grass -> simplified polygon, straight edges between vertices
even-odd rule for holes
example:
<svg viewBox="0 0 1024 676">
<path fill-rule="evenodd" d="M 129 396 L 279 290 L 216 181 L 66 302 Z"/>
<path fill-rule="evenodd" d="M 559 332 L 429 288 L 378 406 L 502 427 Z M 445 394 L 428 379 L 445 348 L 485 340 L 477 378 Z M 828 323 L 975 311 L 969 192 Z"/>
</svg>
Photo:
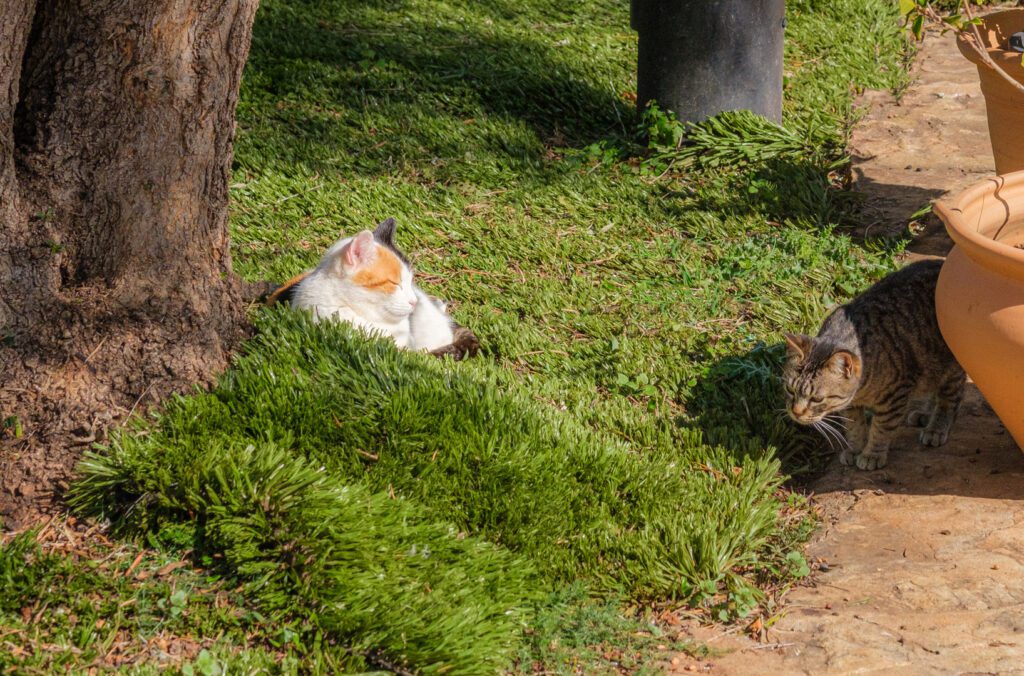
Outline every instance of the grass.
<svg viewBox="0 0 1024 676">
<path fill-rule="evenodd" d="M 80 526 L 73 518 L 53 520 L 43 528 L 8 539 L 0 550 L 0 668 L 6 673 L 52 673 L 65 670 L 114 669 L 148 673 L 170 668 L 186 673 L 217 674 L 226 670 L 271 673 L 347 670 L 355 663 L 347 650 L 323 640 L 310 620 L 267 617 L 245 601 L 240 591 L 214 572 L 198 569 L 166 547 L 140 550 L 133 546 L 110 541 Z"/>
<path fill-rule="evenodd" d="M 807 572 L 799 549 L 811 526 L 803 502 L 780 488 L 784 476 L 811 470 L 822 458 L 822 443 L 779 418 L 779 332 L 814 328 L 826 310 L 890 269 L 895 242 L 865 248 L 844 233 L 857 220 L 856 199 L 845 189 L 845 145 L 857 87 L 904 87 L 905 46 L 887 0 L 804 0 L 789 3 L 784 129 L 741 115 L 724 116 L 688 134 L 663 113 L 645 117 L 649 140 L 641 145 L 631 101 L 636 47 L 624 2 L 382 0 L 268 1 L 261 4 L 240 101 L 231 204 L 235 269 L 249 279 L 285 279 L 310 266 L 333 240 L 392 215 L 423 286 L 453 303 L 456 318 L 483 338 L 484 357 L 458 364 L 400 352 L 337 326 L 317 326 L 286 310 L 256 313 L 257 333 L 215 390 L 180 399 L 87 459 L 73 501 L 80 512 L 112 519 L 120 535 L 155 543 L 180 558 L 182 549 L 238 591 L 232 603 L 293 631 L 298 668 L 314 671 L 353 669 L 599 671 L 643 668 L 674 635 L 651 637 L 650 613 L 685 604 L 729 620 L 768 606 L 770 593 Z M 242 635 L 226 630 L 204 660 L 262 659 L 273 644 L 257 621 Z M 42 559 L 22 542 L 2 550 L 11 561 L 46 561 L 86 580 L 89 563 Z M 45 601 L 41 579 L 17 578 L 18 605 Z M 206 636 L 220 629 L 175 625 L 173 632 Z M 106 589 L 111 598 L 131 597 L 134 587 Z M 46 630 L 63 641 L 71 634 L 61 624 Z"/>
</svg>

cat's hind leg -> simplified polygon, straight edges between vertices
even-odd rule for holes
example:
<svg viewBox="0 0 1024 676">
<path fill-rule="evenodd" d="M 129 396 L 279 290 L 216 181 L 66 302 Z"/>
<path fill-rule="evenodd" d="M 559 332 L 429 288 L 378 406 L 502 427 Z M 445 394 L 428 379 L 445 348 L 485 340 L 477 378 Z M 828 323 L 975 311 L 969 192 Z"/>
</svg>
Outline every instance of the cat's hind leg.
<svg viewBox="0 0 1024 676">
<path fill-rule="evenodd" d="M 940 383 L 935 396 L 936 404 L 925 427 L 921 432 L 920 439 L 922 444 L 935 447 L 940 446 L 946 443 L 963 398 L 966 376 L 960 368 L 954 368 Z"/>
<path fill-rule="evenodd" d="M 915 398 L 910 402 L 906 419 L 908 425 L 915 427 L 925 427 L 930 420 L 935 409 L 936 404 L 934 396 Z"/>
</svg>

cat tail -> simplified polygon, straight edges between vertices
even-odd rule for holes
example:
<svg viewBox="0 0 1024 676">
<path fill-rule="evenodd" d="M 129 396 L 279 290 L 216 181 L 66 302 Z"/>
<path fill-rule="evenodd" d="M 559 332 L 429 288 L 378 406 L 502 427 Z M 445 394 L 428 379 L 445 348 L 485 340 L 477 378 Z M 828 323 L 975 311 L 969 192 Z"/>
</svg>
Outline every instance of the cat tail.
<svg viewBox="0 0 1024 676">
<path fill-rule="evenodd" d="M 466 327 L 453 324 L 453 329 L 454 337 L 452 343 L 448 345 L 437 349 L 430 352 L 431 355 L 442 358 L 445 357 L 450 357 L 457 361 L 478 355 L 480 350 L 480 343 L 478 338 L 471 330 Z"/>
<path fill-rule="evenodd" d="M 310 271 L 306 271 L 293 277 L 264 297 L 263 302 L 265 306 L 270 306 L 280 302 L 291 302 L 294 294 L 299 285 L 310 273 Z"/>
</svg>

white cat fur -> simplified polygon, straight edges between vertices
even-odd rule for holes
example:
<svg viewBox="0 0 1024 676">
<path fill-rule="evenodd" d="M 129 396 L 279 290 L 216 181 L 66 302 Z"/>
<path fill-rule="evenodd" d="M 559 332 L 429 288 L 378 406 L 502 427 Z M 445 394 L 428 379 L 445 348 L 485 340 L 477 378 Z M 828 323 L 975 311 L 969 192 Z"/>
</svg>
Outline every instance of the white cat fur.
<svg viewBox="0 0 1024 676">
<path fill-rule="evenodd" d="M 377 244 L 368 230 L 354 237 L 343 238 L 330 247 L 314 270 L 297 286 L 291 302 L 294 307 L 312 310 L 317 321 L 327 318 L 348 322 L 370 333 L 391 337 L 399 348 L 426 351 L 432 351 L 454 343 L 454 326 L 443 302 L 432 298 L 413 283 L 411 270 L 402 262 L 400 287 L 381 305 L 380 294 L 368 290 L 351 280 L 351 276 L 362 265 L 372 265 Z M 346 251 L 349 244 L 362 237 L 353 252 Z"/>
<path fill-rule="evenodd" d="M 297 287 L 291 301 L 293 307 L 311 310 L 317 322 L 328 318 L 347 322 L 369 333 L 391 337 L 399 348 L 409 349 L 413 346 L 409 319 L 419 301 L 412 284 L 412 273 L 406 265 L 401 265 L 401 283 L 395 291 L 387 296 L 385 302 L 381 303 L 381 295 L 365 288 L 351 279 L 361 266 L 372 265 L 377 254 L 378 245 L 369 231 L 363 231 L 356 236 L 339 240 L 325 253 L 318 265 Z"/>
</svg>

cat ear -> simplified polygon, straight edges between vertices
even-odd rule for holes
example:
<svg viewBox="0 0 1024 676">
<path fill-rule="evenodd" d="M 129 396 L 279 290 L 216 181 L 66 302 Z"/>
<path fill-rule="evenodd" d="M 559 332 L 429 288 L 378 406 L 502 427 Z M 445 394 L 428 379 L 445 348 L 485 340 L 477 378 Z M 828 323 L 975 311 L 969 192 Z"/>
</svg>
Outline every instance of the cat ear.
<svg viewBox="0 0 1024 676">
<path fill-rule="evenodd" d="M 787 346 L 787 351 L 790 357 L 803 361 L 810 352 L 812 339 L 806 335 L 786 333 L 784 335 Z"/>
<path fill-rule="evenodd" d="M 341 252 L 341 257 L 346 267 L 353 267 L 365 264 L 371 261 L 375 254 L 375 248 L 374 235 L 368 230 L 364 230 L 355 236 Z"/>
<path fill-rule="evenodd" d="M 390 247 L 393 246 L 393 239 L 396 227 L 396 221 L 392 216 L 377 225 L 373 233 L 378 242 Z"/>
<path fill-rule="evenodd" d="M 854 377 L 859 377 L 861 372 L 861 361 L 859 357 L 847 351 L 842 350 L 834 353 L 828 361 L 828 365 L 832 370 L 848 379 Z"/>
</svg>

